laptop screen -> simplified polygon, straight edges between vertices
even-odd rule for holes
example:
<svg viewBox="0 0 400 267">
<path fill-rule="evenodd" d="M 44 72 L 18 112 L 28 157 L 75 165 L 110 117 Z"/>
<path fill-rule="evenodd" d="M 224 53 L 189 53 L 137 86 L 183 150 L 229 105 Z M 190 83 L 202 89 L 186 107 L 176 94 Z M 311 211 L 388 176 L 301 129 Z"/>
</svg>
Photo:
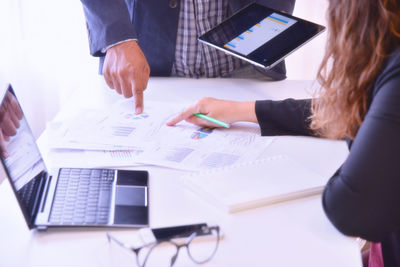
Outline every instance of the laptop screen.
<svg viewBox="0 0 400 267">
<path fill-rule="evenodd" d="M 37 196 L 39 188 L 38 182 L 42 180 L 41 177 L 43 173 L 47 173 L 44 163 L 31 130 L 23 113 L 20 105 L 12 89 L 10 84 L 1 100 L 0 111 L 0 157 L 11 184 L 17 196 L 19 202 L 23 210 L 27 220 L 31 222 L 35 207 L 34 202 L 38 200 Z"/>
</svg>

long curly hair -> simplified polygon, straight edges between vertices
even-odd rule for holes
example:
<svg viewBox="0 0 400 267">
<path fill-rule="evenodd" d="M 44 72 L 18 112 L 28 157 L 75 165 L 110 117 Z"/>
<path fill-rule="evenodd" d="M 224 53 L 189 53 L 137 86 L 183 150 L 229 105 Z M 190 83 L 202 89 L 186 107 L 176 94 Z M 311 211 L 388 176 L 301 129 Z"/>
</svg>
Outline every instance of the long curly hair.
<svg viewBox="0 0 400 267">
<path fill-rule="evenodd" d="M 348 138 L 354 138 L 367 112 L 368 97 L 374 82 L 381 71 L 386 60 L 400 44 L 400 0 L 330 0 L 327 14 L 329 31 L 325 54 L 318 73 L 317 79 L 321 85 L 321 89 L 317 93 L 312 102 L 311 128 L 318 134 L 325 137 L 337 139 Z"/>
</svg>

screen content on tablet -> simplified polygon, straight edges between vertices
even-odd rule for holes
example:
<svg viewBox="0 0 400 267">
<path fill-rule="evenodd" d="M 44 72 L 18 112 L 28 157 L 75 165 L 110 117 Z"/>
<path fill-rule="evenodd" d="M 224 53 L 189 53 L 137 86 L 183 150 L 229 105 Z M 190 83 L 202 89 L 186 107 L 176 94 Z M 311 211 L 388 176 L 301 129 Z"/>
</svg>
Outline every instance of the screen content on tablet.
<svg viewBox="0 0 400 267">
<path fill-rule="evenodd" d="M 297 20 L 286 17 L 276 13 L 272 13 L 272 14 L 265 18 L 230 41 L 223 46 L 227 48 L 237 52 L 244 55 L 248 55 L 249 54 L 264 44 L 280 34 L 282 32 L 286 30 L 297 22 Z"/>
<path fill-rule="evenodd" d="M 255 3 L 253 3 L 233 15 L 214 28 L 199 37 L 199 41 L 228 53 L 239 57 L 256 65 L 266 68 L 271 68 L 282 60 L 288 55 L 325 30 L 325 27 Z"/>
</svg>

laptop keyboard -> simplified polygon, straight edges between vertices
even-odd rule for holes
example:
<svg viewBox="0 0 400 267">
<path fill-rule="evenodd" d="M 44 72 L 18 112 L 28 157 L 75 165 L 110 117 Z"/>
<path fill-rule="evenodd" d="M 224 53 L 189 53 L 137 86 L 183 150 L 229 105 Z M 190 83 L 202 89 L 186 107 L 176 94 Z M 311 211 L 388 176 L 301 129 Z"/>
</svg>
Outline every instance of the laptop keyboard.
<svg viewBox="0 0 400 267">
<path fill-rule="evenodd" d="M 111 196 L 115 170 L 99 169 L 91 169 L 63 168 L 60 171 L 54 200 L 49 220 L 51 224 L 68 225 L 90 225 L 107 224 L 109 219 Z"/>
</svg>

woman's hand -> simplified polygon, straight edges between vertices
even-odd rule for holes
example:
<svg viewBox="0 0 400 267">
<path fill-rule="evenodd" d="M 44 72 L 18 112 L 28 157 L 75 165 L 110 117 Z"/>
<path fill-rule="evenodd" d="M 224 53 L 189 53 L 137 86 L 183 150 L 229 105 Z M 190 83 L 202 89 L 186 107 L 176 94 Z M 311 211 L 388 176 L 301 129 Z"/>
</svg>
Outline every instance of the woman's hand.
<svg viewBox="0 0 400 267">
<path fill-rule="evenodd" d="M 207 97 L 208 98 L 203 98 L 182 112 L 174 118 L 167 122 L 167 126 L 172 126 L 178 123 L 183 120 L 198 125 L 202 127 L 221 127 L 221 126 L 198 117 L 194 116 L 194 114 L 200 113 L 229 124 L 240 121 L 257 122 L 255 111 L 255 102 L 241 102 L 225 100 L 221 100 L 213 98 Z"/>
</svg>

